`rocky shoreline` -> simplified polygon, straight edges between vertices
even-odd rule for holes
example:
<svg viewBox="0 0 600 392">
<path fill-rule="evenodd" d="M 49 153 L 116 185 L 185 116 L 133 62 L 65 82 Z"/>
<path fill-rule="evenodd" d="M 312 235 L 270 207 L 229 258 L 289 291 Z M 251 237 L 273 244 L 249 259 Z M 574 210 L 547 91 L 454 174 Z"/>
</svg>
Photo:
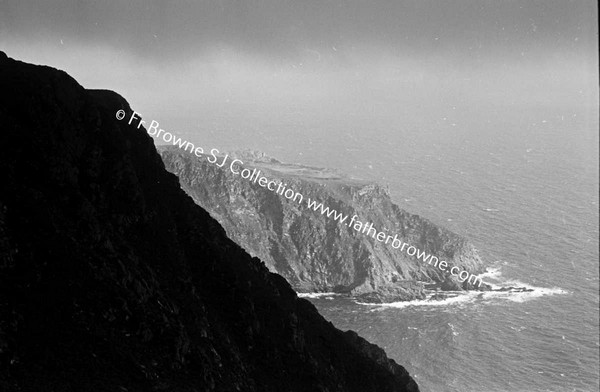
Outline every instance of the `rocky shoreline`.
<svg viewBox="0 0 600 392">
<path fill-rule="evenodd" d="M 433 266 L 406 255 L 361 233 L 356 232 L 319 213 L 289 201 L 283 197 L 242 179 L 224 168 L 220 168 L 174 146 L 158 146 L 165 168 L 178 176 L 183 190 L 222 224 L 229 236 L 251 254 L 261 258 L 270 270 L 281 275 L 299 292 L 335 292 L 355 296 L 367 302 L 391 302 L 424 299 L 426 284 L 432 284 L 444 291 L 469 290 L 491 290 L 490 286 L 483 284 L 479 287 L 464 283 Z M 386 188 L 374 183 L 351 178 L 332 170 L 301 165 L 283 163 L 260 152 L 243 151 L 229 153 L 245 163 L 239 167 L 257 168 L 271 179 L 283 182 L 296 191 L 348 215 L 356 215 L 391 233 L 397 233 L 400 240 L 414 245 L 471 273 L 485 272 L 484 264 L 473 245 L 464 238 L 417 215 L 411 214 L 394 204 Z"/>
<path fill-rule="evenodd" d="M 300 293 L 298 295 L 311 298 L 325 296 L 341 296 L 346 297 L 363 304 L 390 304 L 399 302 L 420 301 L 430 302 L 443 301 L 448 299 L 455 298 L 470 292 L 489 293 L 513 293 L 534 292 L 535 289 L 525 287 L 509 286 L 494 288 L 488 285 L 477 290 L 462 290 L 442 289 L 440 284 L 436 283 L 410 282 L 406 282 L 410 284 L 420 283 L 419 288 L 413 291 L 407 290 L 407 287 L 401 287 L 396 290 L 393 288 L 385 288 L 378 291 L 355 295 L 350 292 L 340 292 Z"/>
</svg>

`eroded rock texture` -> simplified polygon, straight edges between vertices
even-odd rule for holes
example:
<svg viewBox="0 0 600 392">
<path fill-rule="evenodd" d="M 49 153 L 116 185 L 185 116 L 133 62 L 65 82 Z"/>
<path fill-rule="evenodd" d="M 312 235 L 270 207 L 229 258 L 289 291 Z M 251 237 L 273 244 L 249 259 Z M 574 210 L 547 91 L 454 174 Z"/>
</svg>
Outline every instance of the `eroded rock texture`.
<svg viewBox="0 0 600 392">
<path fill-rule="evenodd" d="M 386 229 L 392 235 L 397 234 L 400 240 L 461 268 L 476 273 L 483 271 L 482 262 L 475 248 L 464 238 L 419 216 L 404 211 L 392 202 L 386 189 L 376 184 L 348 178 L 330 170 L 282 163 L 258 153 L 248 152 L 235 152 L 230 154 L 244 162 L 244 166 L 234 165 L 234 171 L 243 167 L 256 168 L 268 179 L 283 183 L 303 196 L 303 202 L 294 201 L 233 173 L 227 164 L 220 168 L 221 158 L 214 164 L 207 159 L 215 160 L 209 155 L 200 158 L 175 146 L 160 146 L 159 150 L 167 169 L 179 177 L 183 189 L 199 204 L 221 223 L 230 237 L 253 255 L 265 261 L 269 269 L 282 275 L 299 291 L 347 292 L 373 302 L 419 299 L 424 297 L 422 282 L 433 282 L 443 289 L 458 290 L 471 288 L 466 284 L 462 284 L 431 264 L 422 261 L 350 227 L 307 207 L 306 199 L 317 200 L 324 205 L 348 216 L 347 223 L 354 214 L 364 223 L 370 222 L 379 231 Z"/>
</svg>

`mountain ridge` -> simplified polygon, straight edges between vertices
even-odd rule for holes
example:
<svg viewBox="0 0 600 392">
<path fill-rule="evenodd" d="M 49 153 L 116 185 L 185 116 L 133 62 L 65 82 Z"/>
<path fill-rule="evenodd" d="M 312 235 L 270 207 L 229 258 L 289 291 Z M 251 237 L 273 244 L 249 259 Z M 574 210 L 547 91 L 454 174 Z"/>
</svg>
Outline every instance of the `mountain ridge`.
<svg viewBox="0 0 600 392">
<path fill-rule="evenodd" d="M 385 356 L 384 351 L 350 331 L 339 331 L 323 318 L 309 301 L 299 298 L 282 276 L 269 272 L 262 261 L 251 256 L 227 237 L 224 229 L 180 189 L 178 178 L 167 172 L 147 132 L 114 120 L 116 110 L 133 111 L 123 97 L 108 90 L 86 90 L 63 71 L 16 61 L 0 52 L 0 120 L 4 130 L 0 135 L 2 146 L 12 146 L 0 156 L 0 311 L 0 389 L 8 392 L 29 391 L 323 391 L 418 391 L 418 386 L 403 367 Z"/>
</svg>

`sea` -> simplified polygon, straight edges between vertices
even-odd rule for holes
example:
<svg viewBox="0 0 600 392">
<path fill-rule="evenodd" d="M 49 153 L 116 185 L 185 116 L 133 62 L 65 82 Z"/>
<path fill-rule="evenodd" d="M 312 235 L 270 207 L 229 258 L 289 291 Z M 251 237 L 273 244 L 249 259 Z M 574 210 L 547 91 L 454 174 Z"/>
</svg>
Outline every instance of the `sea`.
<svg viewBox="0 0 600 392">
<path fill-rule="evenodd" d="M 544 62 L 517 41 L 493 46 L 520 53 L 518 69 L 502 49 L 489 67 L 475 49 L 467 57 L 452 55 L 459 68 L 453 68 L 439 55 L 417 65 L 400 53 L 397 66 L 389 73 L 370 50 L 366 52 L 370 71 L 361 71 L 363 62 L 344 54 L 332 71 L 299 63 L 290 74 L 261 41 L 247 49 L 259 48 L 275 64 L 264 69 L 259 61 L 244 61 L 240 69 L 226 57 L 198 70 L 187 64 L 167 73 L 164 61 L 169 53 L 154 52 L 160 62 L 146 56 L 136 67 L 122 51 L 98 57 L 98 45 L 88 45 L 93 55 L 68 54 L 71 46 L 62 44 L 54 59 L 42 43 L 31 55 L 29 47 L 16 41 L 8 55 L 65 69 L 85 86 L 111 88 L 127 97 L 136 109 L 171 132 L 208 150 L 215 147 L 222 151 L 249 149 L 261 151 L 281 161 L 334 169 L 353 177 L 374 181 L 388 187 L 392 199 L 400 208 L 428 219 L 471 240 L 488 267 L 483 280 L 497 287 L 527 287 L 531 292 L 464 292 L 442 301 L 420 301 L 367 305 L 350 298 L 324 293 L 306 294 L 324 317 L 343 330 L 351 329 L 386 350 L 386 354 L 408 370 L 423 392 L 599 392 L 599 142 L 597 57 L 584 67 L 577 56 L 561 49 L 562 43 L 579 37 L 560 36 Z M 579 34 L 582 38 L 592 30 L 582 22 Z M 345 52 L 354 53 L 354 45 Z"/>
<path fill-rule="evenodd" d="M 351 329 L 383 348 L 392 359 L 406 368 L 424 392 L 599 391 L 599 223 L 598 123 L 597 108 L 540 108 L 517 106 L 497 109 L 459 108 L 460 116 L 449 107 L 448 112 L 428 117 L 405 116 L 413 120 L 402 121 L 402 114 L 391 111 L 355 110 L 333 116 L 322 110 L 292 108 L 271 113 L 247 112 L 234 119 L 232 113 L 204 112 L 205 144 L 227 149 L 248 148 L 259 150 L 283 161 L 337 169 L 353 177 L 372 180 L 389 187 L 393 201 L 407 211 L 421 215 L 468 238 L 475 245 L 488 268 L 483 280 L 495 287 L 527 287 L 531 292 L 467 292 L 442 301 L 419 301 L 364 305 L 351 298 L 324 293 L 306 294 L 325 318 L 342 330 Z"/>
</svg>

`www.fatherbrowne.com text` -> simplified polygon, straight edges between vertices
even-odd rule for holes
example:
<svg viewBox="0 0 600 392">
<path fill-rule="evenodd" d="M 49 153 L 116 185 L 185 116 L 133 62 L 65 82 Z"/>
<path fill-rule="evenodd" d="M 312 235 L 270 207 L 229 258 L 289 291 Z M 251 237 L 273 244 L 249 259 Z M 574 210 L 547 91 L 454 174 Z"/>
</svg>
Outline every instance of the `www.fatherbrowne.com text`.
<svg viewBox="0 0 600 392">
<path fill-rule="evenodd" d="M 305 198 L 302 194 L 287 187 L 287 184 L 277 181 L 273 181 L 262 175 L 260 170 L 244 168 L 244 163 L 239 159 L 235 159 L 227 154 L 223 157 L 217 148 L 211 149 L 209 154 L 205 154 L 204 149 L 196 145 L 160 128 L 158 122 L 152 120 L 147 129 L 148 134 L 167 143 L 171 143 L 176 146 L 195 155 L 199 158 L 206 158 L 208 162 L 222 168 L 227 166 L 231 173 L 278 194 L 289 200 L 301 204 L 305 203 L 307 208 L 333 219 L 359 232 L 370 236 L 375 240 L 389 245 L 423 262 L 438 268 L 442 271 L 449 272 L 452 276 L 456 276 L 460 282 L 467 282 L 474 285 L 478 282 L 478 288 L 482 282 L 480 277 L 454 266 L 449 265 L 448 262 L 415 247 L 398 239 L 396 234 L 392 235 L 375 229 L 372 224 L 360 221 L 358 215 L 349 216 L 330 208 L 315 200 Z M 138 120 L 137 129 L 146 124 L 141 118 L 141 114 L 133 111 L 128 121 L 129 125 Z M 115 117 L 121 121 L 127 116 L 124 110 L 118 110 Z"/>
</svg>

